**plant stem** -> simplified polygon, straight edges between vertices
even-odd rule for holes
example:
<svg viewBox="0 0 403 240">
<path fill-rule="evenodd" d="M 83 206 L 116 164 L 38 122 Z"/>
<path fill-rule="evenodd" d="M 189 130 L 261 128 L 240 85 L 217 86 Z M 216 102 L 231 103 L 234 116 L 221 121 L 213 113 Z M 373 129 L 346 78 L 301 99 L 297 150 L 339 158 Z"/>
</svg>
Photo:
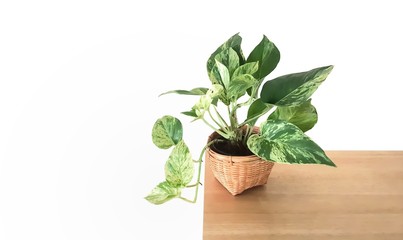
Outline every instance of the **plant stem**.
<svg viewBox="0 0 403 240">
<path fill-rule="evenodd" d="M 245 106 L 248 106 L 252 104 L 253 100 L 255 100 L 257 97 L 257 93 L 259 88 L 263 81 L 263 79 L 260 79 L 258 82 L 258 84 L 252 87 L 252 91 L 250 97 L 246 102 L 238 104 L 237 107 L 238 108 Z"/>
<path fill-rule="evenodd" d="M 246 143 L 249 137 L 253 132 L 253 126 L 245 125 L 247 126 L 247 130 L 245 131 L 246 133 L 244 136 L 244 143 Z"/>
<path fill-rule="evenodd" d="M 200 118 L 204 121 L 203 122 L 219 134 L 225 138 L 228 138 L 229 136 L 228 134 L 218 129 L 213 126 L 208 122 L 206 121 L 204 117 Z"/>
<path fill-rule="evenodd" d="M 228 128 L 229 128 L 229 125 L 227 123 L 216 108 L 214 105 L 214 110 L 216 114 L 224 125 Z"/>
<path fill-rule="evenodd" d="M 199 184 L 202 184 L 200 183 L 196 183 L 194 184 L 185 186 L 188 188 L 195 187 Z"/>
<path fill-rule="evenodd" d="M 259 114 L 250 119 L 246 120 L 242 123 L 239 125 L 242 126 L 257 119 L 265 114 L 270 111 L 273 107 L 273 105 L 271 105 L 268 107 L 263 111 Z"/>
<path fill-rule="evenodd" d="M 228 115 L 230 119 L 230 124 L 232 124 L 231 121 L 231 110 L 229 105 L 227 105 L 227 109 Z"/>
<path fill-rule="evenodd" d="M 187 202 L 191 203 L 195 203 L 195 201 L 193 201 L 181 196 L 177 197 Z"/>
<path fill-rule="evenodd" d="M 245 106 L 249 106 L 253 101 L 254 99 L 255 101 L 255 97 L 250 96 L 248 100 L 242 103 L 238 104 L 237 104 L 236 108 L 239 108 Z M 254 91 L 255 90 L 252 90 L 252 94 Z"/>
<path fill-rule="evenodd" d="M 239 127 L 237 117 L 237 111 L 236 102 L 231 102 L 231 108 L 229 118 L 230 116 L 231 131 L 230 136 L 230 140 L 233 141 L 237 141 L 238 136 L 237 131 L 237 130 Z"/>
<path fill-rule="evenodd" d="M 185 201 L 192 203 L 196 203 L 196 202 L 198 195 L 199 185 L 201 185 L 200 181 L 201 175 L 202 159 L 207 148 L 215 142 L 215 140 L 213 140 L 211 141 L 205 145 L 205 146 L 202 150 L 200 154 L 199 159 L 198 171 L 197 180 L 195 184 L 191 185 L 191 186 L 195 185 L 196 188 L 195 193 L 194 199 L 193 201 L 188 199 L 181 196 L 179 196 L 179 198 Z"/>
<path fill-rule="evenodd" d="M 210 109 L 206 110 L 208 111 L 210 117 L 214 122 L 215 123 L 221 128 L 219 129 L 224 129 L 224 126 L 221 125 L 227 125 L 222 123 L 224 122 L 222 122 L 220 118 L 220 123 L 216 120 L 215 119 L 212 115 Z"/>
</svg>

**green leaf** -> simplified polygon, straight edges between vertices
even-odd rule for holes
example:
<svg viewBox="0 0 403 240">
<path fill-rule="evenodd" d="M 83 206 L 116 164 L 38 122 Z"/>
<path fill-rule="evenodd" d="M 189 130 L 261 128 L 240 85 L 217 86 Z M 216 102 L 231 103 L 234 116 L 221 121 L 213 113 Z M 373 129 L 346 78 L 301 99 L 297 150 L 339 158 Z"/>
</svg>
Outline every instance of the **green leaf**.
<svg viewBox="0 0 403 240">
<path fill-rule="evenodd" d="M 245 94 L 247 89 L 251 87 L 256 81 L 256 80 L 252 75 L 248 74 L 242 74 L 244 75 L 239 75 L 230 81 L 229 88 L 227 92 L 227 98 L 233 100 L 235 100 L 239 98 Z"/>
<path fill-rule="evenodd" d="M 249 75 L 253 75 L 258 70 L 259 64 L 258 62 L 249 62 L 251 63 L 246 63 L 243 65 L 242 65 L 236 69 L 232 77 L 232 79 L 235 79 L 242 75 L 248 74 Z M 260 84 L 258 80 L 256 78 L 255 81 L 253 85 L 250 87 L 252 87 L 254 84 L 256 88 L 260 87 L 258 85 Z M 247 91 L 250 96 L 252 89 L 253 88 L 248 88 Z"/>
<path fill-rule="evenodd" d="M 154 144 L 158 147 L 162 149 L 167 149 L 174 145 L 178 144 L 182 139 L 183 134 L 183 130 L 181 122 L 177 118 L 170 116 L 167 115 L 157 120 L 154 125 L 152 131 L 152 140 Z"/>
<path fill-rule="evenodd" d="M 252 62 L 248 63 L 245 63 L 245 64 L 238 67 L 234 72 L 232 76 L 232 79 L 236 78 L 239 76 L 247 74 L 252 75 L 257 72 L 259 66 L 258 62 Z"/>
<path fill-rule="evenodd" d="M 181 192 L 181 188 L 175 187 L 173 186 L 169 183 L 165 181 L 159 184 L 153 189 L 149 195 L 144 198 L 151 203 L 156 204 L 158 205 L 166 202 L 176 197 L 180 196 Z"/>
<path fill-rule="evenodd" d="M 317 122 L 318 118 L 317 112 L 315 108 L 311 103 L 310 99 L 302 104 L 295 106 L 291 106 L 279 107 L 267 118 L 274 120 L 283 120 L 291 123 L 295 125 L 300 128 L 304 132 L 305 132 L 313 128 Z"/>
<path fill-rule="evenodd" d="M 260 99 L 256 99 L 249 107 L 247 114 L 247 118 L 244 122 L 252 126 L 257 122 L 258 118 L 268 112 L 273 106 L 274 105 L 263 103 Z"/>
<path fill-rule="evenodd" d="M 309 71 L 285 75 L 274 79 L 267 82 L 263 85 L 260 96 L 263 102 L 273 104 L 279 106 L 295 106 L 300 104 L 308 100 L 317 89 L 321 83 L 325 80 L 330 73 L 334 66 L 326 66 L 324 67 L 316 68 Z"/>
<path fill-rule="evenodd" d="M 216 55 L 217 55 L 224 50 L 231 48 L 237 53 L 239 60 L 239 65 L 240 65 L 244 64 L 245 60 L 245 58 L 242 52 L 241 45 L 242 39 L 239 35 L 239 33 L 237 33 L 230 38 L 219 47 L 212 53 L 207 62 L 207 69 L 209 76 L 212 69 L 215 64 L 215 59 Z"/>
<path fill-rule="evenodd" d="M 250 54 L 247 59 L 247 62 L 259 62 L 259 70 L 253 76 L 257 79 L 262 79 L 272 72 L 276 67 L 280 59 L 280 53 L 275 44 L 270 41 L 266 36 L 263 36 L 263 38 L 259 44 L 254 48 Z"/>
<path fill-rule="evenodd" d="M 189 90 L 173 90 L 163 93 L 158 96 L 160 96 L 173 93 L 184 95 L 204 95 L 208 90 L 208 88 L 198 87 L 200 88 L 196 88 Z"/>
<path fill-rule="evenodd" d="M 223 90 L 221 94 L 218 96 L 221 101 L 226 105 L 230 105 L 230 101 L 226 98 L 225 89 L 227 87 L 228 87 L 230 79 L 228 70 L 224 70 L 227 68 L 222 64 L 215 64 L 210 73 L 209 72 L 209 77 L 213 85 L 218 85 L 222 86 Z M 221 74 L 224 76 L 224 82 L 223 82 Z M 222 67 L 221 68 L 221 73 L 219 70 L 218 66 Z"/>
<path fill-rule="evenodd" d="M 218 84 L 224 87 L 224 83 L 222 82 L 220 73 L 216 64 L 215 64 L 211 70 L 208 74 L 210 80 L 212 84 Z"/>
<path fill-rule="evenodd" d="M 225 65 L 221 63 L 217 60 L 216 61 L 216 65 L 219 75 L 220 81 L 225 89 L 228 89 L 230 80 L 230 74 L 228 69 Z"/>
<path fill-rule="evenodd" d="M 224 50 L 215 56 L 215 60 L 221 63 L 228 69 L 230 77 L 233 73 L 239 66 L 239 58 L 237 54 L 232 48 L 229 48 Z"/>
<path fill-rule="evenodd" d="M 198 117 L 196 113 L 195 109 L 193 109 L 189 111 L 181 112 L 181 113 L 187 116 L 194 117 Z"/>
<path fill-rule="evenodd" d="M 198 117 L 203 116 L 206 110 L 208 110 L 211 104 L 216 104 L 217 102 L 218 97 L 222 96 L 224 90 L 222 86 L 218 84 L 213 84 L 211 88 L 207 91 L 205 95 L 202 95 L 199 99 L 199 100 L 193 107 L 194 112 Z"/>
<path fill-rule="evenodd" d="M 172 151 L 167 162 L 166 163 L 165 168 L 166 180 L 172 185 L 178 187 L 184 187 L 192 180 L 194 171 L 194 166 L 192 158 L 189 149 L 183 141 L 180 141 L 175 147 Z"/>
<path fill-rule="evenodd" d="M 335 164 L 328 158 L 323 150 L 296 126 L 285 121 L 279 120 L 268 120 L 262 124 L 260 130 L 261 130 L 260 134 L 255 134 L 250 137 L 247 142 L 248 147 L 253 153 L 262 158 L 269 161 L 273 161 L 278 163 L 301 164 L 323 164 L 331 166 L 335 166 Z"/>
</svg>

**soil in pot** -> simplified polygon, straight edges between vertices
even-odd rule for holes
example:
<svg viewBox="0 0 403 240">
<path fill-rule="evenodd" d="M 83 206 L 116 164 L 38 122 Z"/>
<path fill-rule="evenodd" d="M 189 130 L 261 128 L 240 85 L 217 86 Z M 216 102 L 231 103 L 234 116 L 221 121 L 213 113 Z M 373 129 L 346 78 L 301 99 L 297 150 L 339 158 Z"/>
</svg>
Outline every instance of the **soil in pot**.
<svg viewBox="0 0 403 240">
<path fill-rule="evenodd" d="M 219 141 L 217 141 L 211 145 L 211 149 L 214 151 L 223 155 L 232 156 L 247 156 L 254 155 L 248 148 L 248 147 L 241 142 L 232 142 L 227 140 L 220 136 L 219 138 L 218 136 Z"/>
</svg>

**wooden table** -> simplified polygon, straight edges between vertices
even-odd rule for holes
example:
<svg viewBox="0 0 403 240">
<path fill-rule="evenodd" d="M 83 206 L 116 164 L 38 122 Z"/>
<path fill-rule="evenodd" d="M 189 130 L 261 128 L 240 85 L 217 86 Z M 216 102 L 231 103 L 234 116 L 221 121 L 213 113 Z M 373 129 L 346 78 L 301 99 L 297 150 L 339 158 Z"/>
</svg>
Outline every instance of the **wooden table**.
<svg viewBox="0 0 403 240">
<path fill-rule="evenodd" d="M 403 240 L 403 151 L 328 151 L 327 155 L 337 164 L 338 168 L 316 165 L 275 165 L 266 185 L 254 188 L 234 197 L 214 178 L 206 162 L 204 194 L 204 240 L 272 239 L 293 240 L 299 239 L 310 240 L 358 239 L 367 240 Z"/>
</svg>

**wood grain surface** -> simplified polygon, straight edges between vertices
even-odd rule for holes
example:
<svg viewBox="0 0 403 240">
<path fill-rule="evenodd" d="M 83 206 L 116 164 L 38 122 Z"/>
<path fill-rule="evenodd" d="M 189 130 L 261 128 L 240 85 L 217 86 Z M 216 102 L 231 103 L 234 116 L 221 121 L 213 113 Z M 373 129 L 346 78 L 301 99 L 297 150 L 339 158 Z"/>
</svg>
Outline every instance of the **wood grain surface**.
<svg viewBox="0 0 403 240">
<path fill-rule="evenodd" d="M 204 194 L 204 240 L 235 240 L 246 239 L 257 240 L 261 239 L 304 240 L 328 240 L 341 239 L 345 240 L 358 239 L 373 240 L 377 239 L 388 240 L 403 240 L 403 151 L 327 151 L 327 155 L 336 163 L 337 168 L 318 165 L 287 165 L 275 164 L 266 186 L 256 187 L 234 197 L 215 179 L 207 163 L 206 164 Z"/>
</svg>

